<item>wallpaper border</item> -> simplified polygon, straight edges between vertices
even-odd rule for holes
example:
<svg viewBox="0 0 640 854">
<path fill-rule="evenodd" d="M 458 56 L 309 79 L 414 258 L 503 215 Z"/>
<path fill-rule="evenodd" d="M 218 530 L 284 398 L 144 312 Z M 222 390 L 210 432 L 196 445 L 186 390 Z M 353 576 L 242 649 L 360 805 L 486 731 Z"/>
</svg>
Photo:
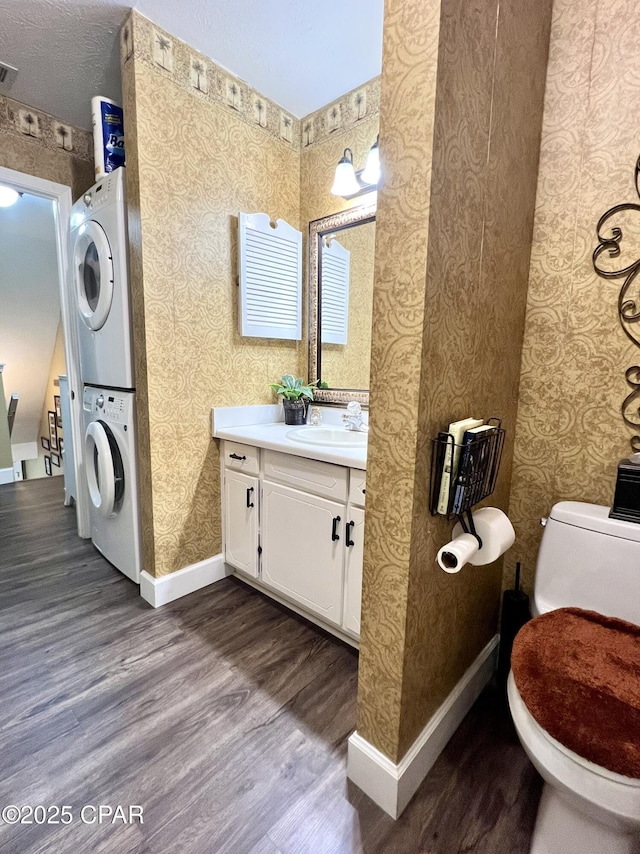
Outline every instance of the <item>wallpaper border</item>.
<svg viewBox="0 0 640 854">
<path fill-rule="evenodd" d="M 260 127 L 265 133 L 296 150 L 316 145 L 330 138 L 349 134 L 359 122 L 380 115 L 381 76 L 375 77 L 304 117 L 298 119 L 274 101 L 260 93 L 210 58 L 161 28 L 136 10 L 132 10 L 120 29 L 121 62 L 123 67 L 132 57 L 161 72 L 190 94 L 230 110 L 246 123 Z"/>
<path fill-rule="evenodd" d="M 361 122 L 380 116 L 381 77 L 377 76 L 310 114 L 300 119 L 300 144 L 302 149 L 307 149 L 322 143 L 332 137 L 338 137 L 352 133 L 355 126 Z M 332 114 L 335 109 L 337 117 L 332 121 Z"/>
<path fill-rule="evenodd" d="M 27 138 L 40 147 L 63 153 L 73 158 L 93 163 L 94 158 L 92 133 L 64 122 L 51 114 L 0 94 L 0 131 L 20 139 Z"/>
<path fill-rule="evenodd" d="M 161 28 L 136 10 L 132 10 L 120 29 L 121 64 L 123 68 L 132 58 L 143 63 L 166 77 L 192 96 L 225 109 L 247 124 L 258 127 L 266 134 L 277 140 L 283 145 L 296 150 L 300 149 L 300 121 L 274 101 L 261 94 L 210 58 Z"/>
</svg>

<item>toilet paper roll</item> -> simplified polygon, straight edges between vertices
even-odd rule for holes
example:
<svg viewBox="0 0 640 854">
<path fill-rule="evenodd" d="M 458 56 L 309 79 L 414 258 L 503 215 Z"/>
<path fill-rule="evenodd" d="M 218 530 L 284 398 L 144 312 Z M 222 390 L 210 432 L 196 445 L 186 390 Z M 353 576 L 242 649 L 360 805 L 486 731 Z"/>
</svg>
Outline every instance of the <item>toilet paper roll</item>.
<svg viewBox="0 0 640 854">
<path fill-rule="evenodd" d="M 122 108 L 112 100 L 101 96 L 91 98 L 92 123 L 94 147 L 95 176 L 98 180 L 118 168 L 125 165 L 123 114 Z"/>
<path fill-rule="evenodd" d="M 441 569 L 450 574 L 459 572 L 462 567 L 474 557 L 479 550 L 478 540 L 472 534 L 462 534 L 446 545 L 439 550 L 436 560 Z"/>
<path fill-rule="evenodd" d="M 465 533 L 459 522 L 453 529 L 453 539 L 438 552 L 437 558 L 438 565 L 445 571 L 451 573 L 458 572 L 467 562 L 477 566 L 492 563 L 512 546 L 515 540 L 515 532 L 507 516 L 497 508 L 486 507 L 473 514 L 473 519 L 476 531 L 482 542 L 482 547 L 478 548 L 478 542 L 473 535 Z M 471 540 L 475 546 L 475 550 L 471 548 Z"/>
</svg>

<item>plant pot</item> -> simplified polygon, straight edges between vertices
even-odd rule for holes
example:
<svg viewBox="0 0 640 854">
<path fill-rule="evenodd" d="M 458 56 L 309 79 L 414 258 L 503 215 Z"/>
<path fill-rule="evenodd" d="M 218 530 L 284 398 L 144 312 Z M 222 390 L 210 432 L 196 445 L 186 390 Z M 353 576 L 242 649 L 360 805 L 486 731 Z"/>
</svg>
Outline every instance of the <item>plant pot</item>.
<svg viewBox="0 0 640 854">
<path fill-rule="evenodd" d="M 294 400 L 283 399 L 283 405 L 286 425 L 304 425 L 306 422 L 307 409 L 308 403 L 304 400 Z"/>
</svg>

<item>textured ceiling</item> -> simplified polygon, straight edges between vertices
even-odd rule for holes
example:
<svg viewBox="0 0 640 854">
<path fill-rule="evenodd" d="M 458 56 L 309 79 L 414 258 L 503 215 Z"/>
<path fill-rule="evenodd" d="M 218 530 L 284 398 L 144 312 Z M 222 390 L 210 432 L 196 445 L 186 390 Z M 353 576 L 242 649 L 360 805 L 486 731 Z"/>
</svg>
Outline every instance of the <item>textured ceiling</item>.
<svg viewBox="0 0 640 854">
<path fill-rule="evenodd" d="M 139 0 L 132 5 L 142 14 L 220 64 L 296 116 L 303 117 L 380 73 L 382 32 L 383 0 L 324 0 L 320 3 L 302 0 Z M 69 123 L 90 129 L 90 97 L 99 94 L 119 100 L 120 92 L 118 30 L 130 6 L 108 0 L 10 0 L 1 5 L 0 59 L 20 69 L 13 89 L 1 93 L 45 111 Z"/>
</svg>

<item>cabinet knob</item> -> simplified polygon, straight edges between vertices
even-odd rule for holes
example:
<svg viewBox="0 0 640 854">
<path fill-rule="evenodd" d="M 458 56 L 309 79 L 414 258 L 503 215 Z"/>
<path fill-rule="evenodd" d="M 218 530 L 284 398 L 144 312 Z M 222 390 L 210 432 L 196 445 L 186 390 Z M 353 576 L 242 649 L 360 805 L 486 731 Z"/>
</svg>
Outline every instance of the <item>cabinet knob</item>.
<svg viewBox="0 0 640 854">
<path fill-rule="evenodd" d="M 253 487 L 249 487 L 246 491 L 246 504 L 247 508 L 253 508 L 254 504 L 251 500 L 254 489 Z"/>
<path fill-rule="evenodd" d="M 341 516 L 337 516 L 333 518 L 332 525 L 332 536 L 331 538 L 334 542 L 339 540 L 340 538 L 337 532 L 337 527 L 341 520 Z"/>
</svg>

